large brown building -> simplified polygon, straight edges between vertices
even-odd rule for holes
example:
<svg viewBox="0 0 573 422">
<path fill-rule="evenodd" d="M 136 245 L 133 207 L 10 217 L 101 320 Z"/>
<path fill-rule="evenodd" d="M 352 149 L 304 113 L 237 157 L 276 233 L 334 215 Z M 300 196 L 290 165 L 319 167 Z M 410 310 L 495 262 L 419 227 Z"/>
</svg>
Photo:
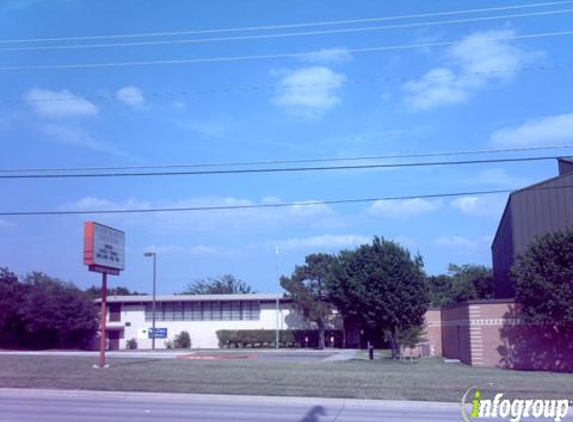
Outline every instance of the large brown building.
<svg viewBox="0 0 573 422">
<path fill-rule="evenodd" d="M 573 371 L 573 334 L 558 334 L 553 327 L 530 324 L 521 317 L 521 305 L 515 301 L 515 286 L 510 277 L 510 270 L 516 257 L 526 251 L 527 247 L 539 236 L 573 227 L 573 159 L 558 159 L 559 175 L 555 177 L 513 192 L 509 197 L 492 245 L 492 255 L 494 278 L 494 299 L 470 301 L 428 311 L 426 318 L 428 325 L 428 342 L 437 353 L 445 357 L 458 359 L 467 364 L 477 366 L 498 366 L 507 368 Z"/>
<path fill-rule="evenodd" d="M 559 158 L 558 162 L 559 166 L 559 175 L 555 177 L 516 191 L 510 194 L 492 245 L 492 254 L 494 281 L 494 298 L 515 298 L 515 287 L 509 273 L 517 255 L 522 254 L 533 241 L 539 236 L 573 227 L 573 159 Z"/>
</svg>

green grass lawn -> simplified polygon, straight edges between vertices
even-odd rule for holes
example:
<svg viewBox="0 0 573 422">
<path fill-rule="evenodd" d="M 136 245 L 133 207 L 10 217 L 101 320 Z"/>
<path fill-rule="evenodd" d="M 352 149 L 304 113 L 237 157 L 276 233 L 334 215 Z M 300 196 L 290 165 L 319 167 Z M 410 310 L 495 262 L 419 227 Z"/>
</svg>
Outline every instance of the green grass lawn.
<svg viewBox="0 0 573 422">
<path fill-rule="evenodd" d="M 486 390 L 492 388 L 511 397 L 524 397 L 573 398 L 573 375 L 537 372 L 524 372 L 485 368 L 474 368 L 459 364 L 444 364 L 440 359 L 426 359 L 417 361 L 413 364 L 382 359 L 367 361 L 361 354 L 357 354 L 357 359 L 339 362 L 285 362 L 266 360 L 198 361 L 162 359 L 143 359 L 109 358 L 110 368 L 103 370 L 92 369 L 95 359 L 87 357 L 31 356 L 0 356 L 0 387 L 106 390 L 125 391 L 265 395 L 338 397 L 376 399 L 397 399 L 447 401 L 458 401 L 465 390 L 474 385 Z"/>
</svg>

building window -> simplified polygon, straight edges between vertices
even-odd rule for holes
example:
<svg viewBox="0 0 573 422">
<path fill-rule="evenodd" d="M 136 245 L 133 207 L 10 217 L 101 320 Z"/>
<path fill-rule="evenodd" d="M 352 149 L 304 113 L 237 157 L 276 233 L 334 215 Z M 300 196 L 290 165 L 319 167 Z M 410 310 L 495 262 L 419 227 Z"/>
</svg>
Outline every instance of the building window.
<svg viewBox="0 0 573 422">
<path fill-rule="evenodd" d="M 260 318 L 260 302 L 253 301 L 249 301 L 247 302 L 243 302 L 243 318 L 241 319 L 248 320 L 259 320 Z"/>
<path fill-rule="evenodd" d="M 164 316 L 162 303 L 156 303 L 156 309 L 155 313 L 156 321 L 165 321 Z M 154 306 L 150 303 L 145 305 L 145 319 L 147 322 L 152 321 L 153 307 Z"/>
<path fill-rule="evenodd" d="M 211 305 L 211 320 L 222 320 L 222 313 L 221 315 L 222 309 L 221 302 L 212 302 Z"/>
<path fill-rule="evenodd" d="M 254 320 L 260 320 L 260 302 L 256 301 L 226 301 L 222 302 L 214 301 L 208 301 L 198 302 L 176 302 L 156 303 L 156 321 L 207 321 Z M 148 322 L 152 321 L 152 304 L 148 302 L 145 306 L 145 321 Z"/>
<path fill-rule="evenodd" d="M 242 319 L 241 308 L 242 302 L 237 301 L 233 301 L 232 303 L 231 301 L 231 315 L 230 319 L 233 320 L 240 320 Z"/>
<path fill-rule="evenodd" d="M 163 304 L 164 317 L 163 321 L 174 321 L 174 304 L 169 302 Z"/>
<path fill-rule="evenodd" d="M 183 314 L 182 303 L 180 302 L 174 302 L 173 305 L 173 321 L 183 321 Z"/>
<path fill-rule="evenodd" d="M 222 320 L 231 320 L 231 302 L 226 301 L 228 302 L 222 302 Z"/>
</svg>

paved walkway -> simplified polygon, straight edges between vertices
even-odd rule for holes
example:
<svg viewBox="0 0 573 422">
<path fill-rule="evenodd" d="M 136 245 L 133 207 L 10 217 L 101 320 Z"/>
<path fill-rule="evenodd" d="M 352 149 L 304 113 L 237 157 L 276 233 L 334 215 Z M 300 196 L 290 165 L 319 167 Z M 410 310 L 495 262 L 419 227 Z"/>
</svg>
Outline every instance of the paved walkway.
<svg viewBox="0 0 573 422">
<path fill-rule="evenodd" d="M 357 351 L 353 349 L 327 349 L 323 350 L 307 349 L 221 349 L 215 350 L 211 349 L 193 349 L 176 351 L 166 350 L 160 350 L 152 351 L 148 350 L 130 351 L 107 351 L 106 356 L 110 358 L 119 358 L 174 359 L 184 356 L 199 354 L 202 355 L 208 355 L 212 354 L 213 356 L 237 353 L 242 353 L 256 355 L 256 358 L 267 360 L 287 360 L 291 361 L 304 360 L 321 361 L 325 362 L 334 361 L 343 361 L 352 359 Z M 72 351 L 48 350 L 46 351 L 0 351 L 0 355 L 35 356 L 52 356 L 95 357 L 99 356 L 99 351 Z"/>
</svg>

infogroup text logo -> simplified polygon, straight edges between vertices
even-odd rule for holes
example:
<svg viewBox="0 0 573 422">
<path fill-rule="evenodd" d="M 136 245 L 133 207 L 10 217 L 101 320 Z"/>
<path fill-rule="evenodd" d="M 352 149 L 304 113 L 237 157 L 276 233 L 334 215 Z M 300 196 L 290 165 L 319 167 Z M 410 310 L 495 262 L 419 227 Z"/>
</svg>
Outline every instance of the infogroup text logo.
<svg viewBox="0 0 573 422">
<path fill-rule="evenodd" d="M 506 418 L 512 422 L 519 422 L 523 419 L 531 418 L 538 419 L 552 419 L 556 422 L 562 421 L 568 414 L 570 403 L 569 399 L 512 399 L 504 398 L 504 393 L 491 393 L 491 398 L 484 398 L 480 389 L 476 387 L 471 387 L 463 395 L 461 401 L 461 412 L 463 421 L 468 422 L 490 418 Z"/>
</svg>

